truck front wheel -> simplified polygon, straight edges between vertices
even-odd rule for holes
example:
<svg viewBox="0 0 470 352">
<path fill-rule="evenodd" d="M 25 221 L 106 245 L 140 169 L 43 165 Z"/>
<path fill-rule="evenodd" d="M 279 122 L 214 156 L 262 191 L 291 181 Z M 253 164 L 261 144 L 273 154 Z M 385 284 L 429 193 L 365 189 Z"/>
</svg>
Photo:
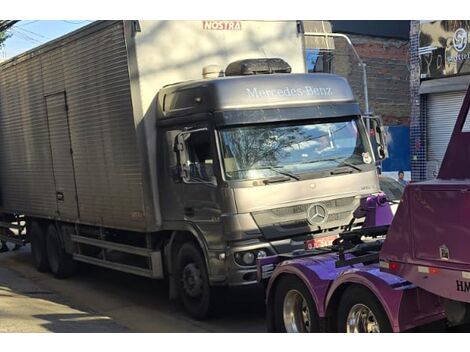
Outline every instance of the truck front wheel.
<svg viewBox="0 0 470 352">
<path fill-rule="evenodd" d="M 50 269 L 48 260 L 47 256 L 46 241 L 46 236 L 42 228 L 38 222 L 33 221 L 29 229 L 30 233 L 28 234 L 30 239 L 31 249 L 32 254 L 35 267 L 40 272 L 48 272 Z"/>
<path fill-rule="evenodd" d="M 47 255 L 51 271 L 55 277 L 60 279 L 69 277 L 75 273 L 76 269 L 76 263 L 73 259 L 72 255 L 67 253 L 64 248 L 60 239 L 59 234 L 55 226 L 52 223 L 48 228 L 46 236 L 47 251 Z"/>
<path fill-rule="evenodd" d="M 208 318 L 213 311 L 216 298 L 214 294 L 214 290 L 210 288 L 205 262 L 200 250 L 191 242 L 185 242 L 179 249 L 176 260 L 176 269 L 178 280 L 179 295 L 186 310 L 193 318 L 200 320 Z"/>
<path fill-rule="evenodd" d="M 287 275 L 280 278 L 275 290 L 274 303 L 273 307 L 274 311 L 272 315 L 275 323 L 269 325 L 274 326 L 275 332 L 302 333 L 314 333 L 320 331 L 319 318 L 315 303 L 308 289 L 300 279 L 292 275 Z"/>
<path fill-rule="evenodd" d="M 388 318 L 382 306 L 374 294 L 364 287 L 356 286 L 350 286 L 344 293 L 340 301 L 338 309 L 338 332 L 357 333 L 369 333 L 392 332 L 391 326 Z"/>
</svg>

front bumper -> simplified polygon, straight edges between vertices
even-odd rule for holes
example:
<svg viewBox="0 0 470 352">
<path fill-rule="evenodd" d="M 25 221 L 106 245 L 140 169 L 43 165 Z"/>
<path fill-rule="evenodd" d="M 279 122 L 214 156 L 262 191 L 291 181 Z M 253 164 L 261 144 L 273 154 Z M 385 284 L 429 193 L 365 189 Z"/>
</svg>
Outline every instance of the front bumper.
<svg viewBox="0 0 470 352">
<path fill-rule="evenodd" d="M 265 251 L 269 256 L 276 253 L 271 245 L 265 242 L 257 242 L 257 243 L 239 246 L 230 247 L 227 251 L 223 252 L 211 253 L 209 258 L 213 258 L 209 262 L 209 279 L 212 285 L 219 286 L 238 286 L 257 285 L 257 269 L 256 262 L 252 265 L 241 265 L 235 261 L 235 254 L 239 252 L 256 251 L 261 250 Z M 222 254 L 225 260 L 220 260 Z"/>
</svg>

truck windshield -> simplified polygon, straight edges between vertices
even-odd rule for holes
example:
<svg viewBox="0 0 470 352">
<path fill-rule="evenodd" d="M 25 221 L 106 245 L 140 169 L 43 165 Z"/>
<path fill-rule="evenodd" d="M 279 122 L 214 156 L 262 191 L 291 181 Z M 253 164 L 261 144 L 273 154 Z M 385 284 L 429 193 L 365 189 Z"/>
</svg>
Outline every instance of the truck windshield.
<svg viewBox="0 0 470 352">
<path fill-rule="evenodd" d="M 292 175 L 298 175 L 344 167 L 350 168 L 352 172 L 361 172 L 360 165 L 371 164 L 373 160 L 366 134 L 364 129 L 355 116 L 341 121 L 311 121 L 288 125 L 272 124 L 254 125 L 238 127 L 232 127 L 221 130 L 222 151 L 226 177 L 231 180 L 241 180 L 262 178 L 278 176 L 281 171 Z"/>
</svg>

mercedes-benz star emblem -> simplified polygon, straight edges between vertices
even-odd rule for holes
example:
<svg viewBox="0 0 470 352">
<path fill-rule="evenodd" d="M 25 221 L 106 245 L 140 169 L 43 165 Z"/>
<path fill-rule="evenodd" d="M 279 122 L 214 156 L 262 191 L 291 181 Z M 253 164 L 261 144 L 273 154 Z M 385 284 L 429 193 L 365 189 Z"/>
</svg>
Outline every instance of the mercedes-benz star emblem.
<svg viewBox="0 0 470 352">
<path fill-rule="evenodd" d="M 307 210 L 307 218 L 308 222 L 312 225 L 318 225 L 323 223 L 327 221 L 328 216 L 328 212 L 325 206 L 321 204 L 317 203 L 310 205 Z"/>
<path fill-rule="evenodd" d="M 456 51 L 460 53 L 461 52 L 466 48 L 468 41 L 468 34 L 466 30 L 462 28 L 460 28 L 455 31 L 453 38 L 453 45 Z"/>
</svg>

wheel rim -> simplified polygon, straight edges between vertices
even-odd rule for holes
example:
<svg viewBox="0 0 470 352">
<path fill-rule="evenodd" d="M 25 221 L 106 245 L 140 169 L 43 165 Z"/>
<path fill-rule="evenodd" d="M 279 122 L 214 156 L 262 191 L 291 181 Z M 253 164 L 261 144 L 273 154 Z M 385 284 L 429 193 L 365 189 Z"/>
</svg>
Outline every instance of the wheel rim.
<svg viewBox="0 0 470 352">
<path fill-rule="evenodd" d="M 197 298 L 201 296 L 203 291 L 203 282 L 201 270 L 199 268 L 195 263 L 188 263 L 184 268 L 182 274 L 182 282 L 184 291 L 187 296 L 191 298 Z"/>
<path fill-rule="evenodd" d="M 347 318 L 346 327 L 346 331 L 349 333 L 380 333 L 380 327 L 378 322 L 374 314 L 370 308 L 362 304 L 355 304 L 350 310 Z"/>
<path fill-rule="evenodd" d="M 310 312 L 307 301 L 304 297 L 299 291 L 295 290 L 290 290 L 286 295 L 284 300 L 283 309 L 283 313 L 284 325 L 287 333 L 296 333 L 311 332 Z"/>
</svg>

